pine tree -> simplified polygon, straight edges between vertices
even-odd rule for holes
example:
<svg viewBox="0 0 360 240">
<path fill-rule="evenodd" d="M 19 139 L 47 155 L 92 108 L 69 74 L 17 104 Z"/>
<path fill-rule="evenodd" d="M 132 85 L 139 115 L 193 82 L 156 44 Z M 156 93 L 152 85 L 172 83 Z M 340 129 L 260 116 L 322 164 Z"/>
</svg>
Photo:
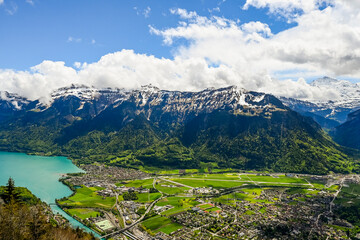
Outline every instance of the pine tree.
<svg viewBox="0 0 360 240">
<path fill-rule="evenodd" d="M 8 204 L 9 203 L 12 201 L 17 202 L 19 202 L 20 198 L 20 196 L 18 192 L 17 192 L 15 188 L 15 184 L 14 180 L 10 177 L 7 184 L 4 192 L 2 196 L 2 198 L 4 201 L 4 202 Z"/>
</svg>

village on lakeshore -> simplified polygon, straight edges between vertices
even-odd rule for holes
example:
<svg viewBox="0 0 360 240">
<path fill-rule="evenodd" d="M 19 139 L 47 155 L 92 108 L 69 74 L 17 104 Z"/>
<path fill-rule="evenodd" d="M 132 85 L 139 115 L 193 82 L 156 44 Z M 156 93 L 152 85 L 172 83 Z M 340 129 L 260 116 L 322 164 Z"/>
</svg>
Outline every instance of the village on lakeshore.
<svg viewBox="0 0 360 240">
<path fill-rule="evenodd" d="M 354 225 L 337 215 L 337 202 L 349 202 L 360 198 L 359 175 L 327 175 L 289 174 L 251 171 L 247 172 L 234 169 L 202 169 L 141 171 L 97 164 L 80 166 L 87 173 L 66 174 L 60 180 L 74 191 L 74 195 L 57 200 L 57 205 L 74 218 L 98 233 L 105 239 L 284 239 L 293 239 L 309 237 L 329 236 L 329 239 L 346 239 Z M 351 192 L 359 195 L 351 199 L 343 192 Z M 298 222 L 294 226 L 291 222 Z"/>
</svg>

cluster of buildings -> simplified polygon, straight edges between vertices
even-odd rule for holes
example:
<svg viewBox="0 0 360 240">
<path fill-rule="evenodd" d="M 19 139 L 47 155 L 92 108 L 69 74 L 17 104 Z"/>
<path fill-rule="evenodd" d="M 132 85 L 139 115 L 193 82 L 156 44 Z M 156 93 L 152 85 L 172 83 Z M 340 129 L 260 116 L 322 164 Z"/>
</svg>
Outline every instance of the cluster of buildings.
<svg viewBox="0 0 360 240">
<path fill-rule="evenodd" d="M 189 193 L 196 195 L 205 194 L 215 194 L 219 193 L 219 190 L 215 189 L 211 187 L 196 187 L 198 188 L 193 188 L 189 190 Z"/>
<path fill-rule="evenodd" d="M 86 183 L 90 185 L 91 184 L 94 186 L 100 185 L 101 186 L 105 184 L 113 183 L 114 184 L 119 182 L 119 180 L 124 180 L 141 179 L 149 177 L 150 175 L 144 172 L 138 170 L 127 168 L 122 168 L 114 166 L 106 166 L 99 164 L 92 164 L 90 165 L 82 165 L 81 168 L 87 173 L 82 175 L 72 175 L 68 182 L 76 186 L 84 185 Z"/>
<path fill-rule="evenodd" d="M 174 207 L 172 205 L 160 206 L 156 206 L 156 204 L 153 208 L 153 209 L 156 213 L 161 214 L 161 212 L 167 211 L 168 210 Z"/>
<path fill-rule="evenodd" d="M 194 207 L 189 211 L 183 212 L 170 217 L 173 221 L 186 226 L 173 235 L 173 239 L 210 239 L 216 237 L 230 239 L 317 239 L 321 236 L 329 236 L 329 239 L 346 239 L 346 231 L 339 231 L 335 228 L 331 227 L 331 224 L 346 227 L 351 227 L 351 224 L 343 220 L 340 221 L 329 213 L 329 204 L 333 198 L 333 194 L 324 192 L 311 196 L 300 193 L 292 193 L 288 192 L 284 189 L 263 189 L 262 193 L 251 201 L 238 201 L 228 204 L 214 203 L 221 206 L 221 213 L 215 214 L 211 212 L 207 213 L 199 207 Z"/>
</svg>

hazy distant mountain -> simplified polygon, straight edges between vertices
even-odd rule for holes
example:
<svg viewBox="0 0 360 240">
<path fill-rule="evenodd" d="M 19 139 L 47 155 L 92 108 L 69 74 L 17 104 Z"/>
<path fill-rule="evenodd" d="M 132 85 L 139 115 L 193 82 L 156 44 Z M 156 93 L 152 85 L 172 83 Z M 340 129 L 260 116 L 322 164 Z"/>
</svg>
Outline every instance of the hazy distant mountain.
<svg viewBox="0 0 360 240">
<path fill-rule="evenodd" d="M 11 151 L 21 151 L 54 155 L 67 155 L 82 163 L 96 161 L 114 165 L 136 167 L 143 165 L 162 167 L 197 168 L 201 166 L 246 168 L 247 169 L 272 169 L 277 171 L 323 173 L 330 171 L 347 172 L 352 164 L 350 158 L 334 143 L 327 136 L 316 122 L 293 111 L 283 105 L 281 101 L 271 95 L 230 87 L 218 89 L 208 89 L 198 92 L 165 91 L 152 86 L 145 86 L 138 90 L 110 89 L 99 89 L 83 86 L 72 86 L 53 92 L 51 103 L 47 105 L 41 104 L 37 101 L 29 102 L 26 108 L 19 109 L 0 126 L 0 149 Z"/>
<path fill-rule="evenodd" d="M 344 80 L 339 80 L 327 77 L 325 77 L 313 81 L 310 85 L 316 87 L 324 89 L 332 89 L 339 93 L 339 98 L 323 101 L 305 101 L 289 98 L 280 97 L 281 101 L 287 106 L 294 110 L 299 112 L 306 116 L 310 116 L 322 126 L 322 127 L 330 129 L 335 127 L 346 121 L 348 114 L 360 108 L 360 84 L 352 83 L 348 81 Z"/>
<path fill-rule="evenodd" d="M 352 83 L 346 80 L 340 80 L 328 77 L 324 77 L 313 81 L 310 85 L 315 87 L 333 89 L 341 96 L 337 99 L 333 99 L 326 101 L 320 101 L 316 102 L 317 105 L 336 109 L 337 108 L 344 108 L 353 109 L 360 108 L 360 83 Z"/>
</svg>

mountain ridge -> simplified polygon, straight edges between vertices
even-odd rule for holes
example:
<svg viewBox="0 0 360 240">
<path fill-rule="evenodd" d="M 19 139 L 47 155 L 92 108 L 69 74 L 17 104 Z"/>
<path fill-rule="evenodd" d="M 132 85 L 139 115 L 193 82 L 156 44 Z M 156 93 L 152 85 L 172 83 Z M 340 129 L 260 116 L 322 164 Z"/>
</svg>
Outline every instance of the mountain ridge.
<svg viewBox="0 0 360 240">
<path fill-rule="evenodd" d="M 341 147 L 332 142 L 318 124 L 310 118 L 301 115 L 287 107 L 277 98 L 268 94 L 249 91 L 232 86 L 218 89 L 207 89 L 197 92 L 165 91 L 152 86 L 145 86 L 136 90 L 112 89 L 99 90 L 89 87 L 83 92 L 84 86 L 73 86 L 58 90 L 63 94 L 54 94 L 54 100 L 47 106 L 41 105 L 38 101 L 30 102 L 28 106 L 0 124 L 0 150 L 19 151 L 38 154 L 68 156 L 79 164 L 84 163 L 101 162 L 112 165 L 137 168 L 143 166 L 151 166 L 164 168 L 197 168 L 201 166 L 225 167 L 293 172 L 300 172 L 324 174 L 330 171 L 339 172 L 349 172 L 357 169 L 351 158 L 341 151 Z"/>
<path fill-rule="evenodd" d="M 360 84 L 328 77 L 325 77 L 316 79 L 310 83 L 310 86 L 318 88 L 321 90 L 334 90 L 334 92 L 338 94 L 338 98 L 323 100 L 303 100 L 278 96 L 281 101 L 287 106 L 294 110 L 299 112 L 307 116 L 311 116 L 316 121 L 323 127 L 330 130 L 343 123 L 347 120 L 347 115 L 360 108 Z"/>
</svg>

